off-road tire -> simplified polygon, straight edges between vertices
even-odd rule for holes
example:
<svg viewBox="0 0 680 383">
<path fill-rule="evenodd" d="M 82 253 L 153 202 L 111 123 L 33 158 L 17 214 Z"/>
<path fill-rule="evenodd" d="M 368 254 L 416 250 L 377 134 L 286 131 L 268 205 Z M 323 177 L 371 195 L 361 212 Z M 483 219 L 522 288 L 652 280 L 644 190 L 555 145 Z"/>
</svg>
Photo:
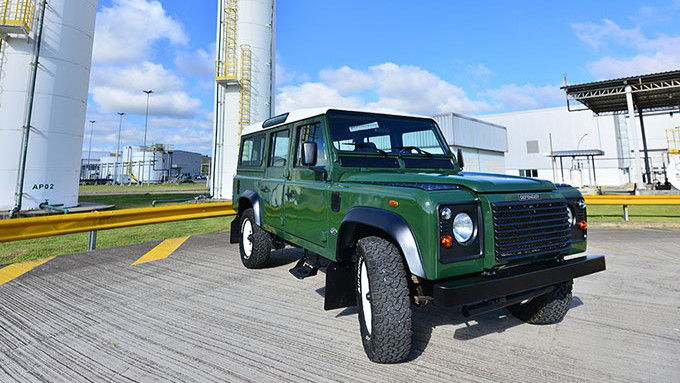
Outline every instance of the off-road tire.
<svg viewBox="0 0 680 383">
<path fill-rule="evenodd" d="M 356 290 L 362 341 L 366 354 L 371 361 L 379 363 L 396 363 L 405 361 L 410 354 L 412 339 L 411 303 L 406 272 L 399 249 L 392 243 L 382 238 L 373 236 L 360 239 L 356 247 Z M 370 296 L 369 300 L 371 320 L 369 330 L 364 313 L 361 282 L 362 270 L 366 270 Z M 365 262 L 366 268 L 361 268 Z"/>
<path fill-rule="evenodd" d="M 262 268 L 268 265 L 272 246 L 272 240 L 270 234 L 266 232 L 259 226 L 255 223 L 254 212 L 251 207 L 243 212 L 240 218 L 239 249 L 241 259 L 243 264 L 246 268 L 253 269 Z M 248 239 L 243 237 L 244 228 L 248 221 L 252 228 L 252 248 L 249 256 L 246 251 L 247 245 L 243 242 Z"/>
<path fill-rule="evenodd" d="M 558 284 L 551 292 L 534 298 L 526 303 L 515 304 L 507 307 L 511 314 L 519 319 L 531 324 L 551 324 L 559 322 L 563 319 L 571 306 L 573 281 L 569 281 Z"/>
</svg>

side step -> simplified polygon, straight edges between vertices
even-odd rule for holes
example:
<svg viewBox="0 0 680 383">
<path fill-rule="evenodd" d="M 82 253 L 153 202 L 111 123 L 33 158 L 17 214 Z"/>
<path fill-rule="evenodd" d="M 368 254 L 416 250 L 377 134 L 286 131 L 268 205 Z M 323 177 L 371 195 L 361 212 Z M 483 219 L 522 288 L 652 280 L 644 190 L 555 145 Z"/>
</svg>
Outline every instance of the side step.
<svg viewBox="0 0 680 383">
<path fill-rule="evenodd" d="M 305 250 L 305 255 L 300 259 L 294 267 L 289 270 L 292 275 L 301 280 L 308 277 L 315 276 L 320 266 L 319 257 L 317 254 L 310 253 Z"/>
</svg>

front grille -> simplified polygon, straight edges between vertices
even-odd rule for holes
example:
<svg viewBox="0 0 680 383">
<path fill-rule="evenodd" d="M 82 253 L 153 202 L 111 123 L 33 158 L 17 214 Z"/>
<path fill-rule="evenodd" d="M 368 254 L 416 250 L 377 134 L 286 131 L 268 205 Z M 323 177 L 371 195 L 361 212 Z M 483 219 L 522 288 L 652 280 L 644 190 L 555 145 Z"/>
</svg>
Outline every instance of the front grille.
<svg viewBox="0 0 680 383">
<path fill-rule="evenodd" d="M 496 258 L 501 259 L 532 256 L 545 256 L 556 255 L 561 251 L 569 247 L 571 230 L 568 223 L 567 204 L 565 200 L 541 200 L 529 202 L 524 201 L 492 203 Z"/>
</svg>

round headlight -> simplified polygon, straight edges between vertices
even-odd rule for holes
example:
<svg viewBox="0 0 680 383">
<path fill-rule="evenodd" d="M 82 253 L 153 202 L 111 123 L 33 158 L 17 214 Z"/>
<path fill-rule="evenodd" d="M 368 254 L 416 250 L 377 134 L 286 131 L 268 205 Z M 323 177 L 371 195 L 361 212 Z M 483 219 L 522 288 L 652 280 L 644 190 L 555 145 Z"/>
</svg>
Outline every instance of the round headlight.
<svg viewBox="0 0 680 383">
<path fill-rule="evenodd" d="M 443 210 L 442 208 L 440 215 L 442 220 L 447 220 L 451 219 L 452 215 L 452 211 L 448 208 L 444 208 Z"/>
<path fill-rule="evenodd" d="M 453 233 L 456 241 L 462 244 L 467 242 L 473 237 L 474 233 L 474 224 L 471 218 L 467 213 L 461 212 L 456 215 L 454 219 L 453 226 Z"/>
<path fill-rule="evenodd" d="M 575 223 L 575 220 L 573 212 L 571 208 L 569 207 L 566 208 L 567 212 L 567 215 L 568 219 L 569 227 L 573 227 Z"/>
</svg>

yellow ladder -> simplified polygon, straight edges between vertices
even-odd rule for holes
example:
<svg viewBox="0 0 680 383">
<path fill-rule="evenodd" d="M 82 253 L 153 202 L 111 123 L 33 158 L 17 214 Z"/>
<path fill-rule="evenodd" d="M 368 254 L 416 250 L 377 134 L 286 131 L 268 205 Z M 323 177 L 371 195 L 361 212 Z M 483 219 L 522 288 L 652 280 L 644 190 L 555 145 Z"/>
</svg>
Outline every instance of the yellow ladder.
<svg viewBox="0 0 680 383">
<path fill-rule="evenodd" d="M 666 130 L 668 149 L 670 154 L 680 154 L 680 126 L 674 128 L 670 128 Z"/>
<path fill-rule="evenodd" d="M 237 81 L 237 15 L 238 5 L 237 0 L 226 0 L 225 17 L 223 35 L 224 59 L 219 59 L 223 56 L 218 57 L 216 68 L 216 80 L 220 82 Z"/>
<path fill-rule="evenodd" d="M 241 63 L 240 96 L 240 118 L 239 122 L 242 130 L 243 126 L 250 124 L 251 93 L 251 49 L 250 45 L 244 44 L 241 47 Z M 239 135 L 239 143 L 240 141 L 240 133 Z"/>
<path fill-rule="evenodd" d="M 0 0 L 0 33 L 18 33 L 29 34 L 33 24 L 35 6 L 33 0 Z"/>
</svg>

